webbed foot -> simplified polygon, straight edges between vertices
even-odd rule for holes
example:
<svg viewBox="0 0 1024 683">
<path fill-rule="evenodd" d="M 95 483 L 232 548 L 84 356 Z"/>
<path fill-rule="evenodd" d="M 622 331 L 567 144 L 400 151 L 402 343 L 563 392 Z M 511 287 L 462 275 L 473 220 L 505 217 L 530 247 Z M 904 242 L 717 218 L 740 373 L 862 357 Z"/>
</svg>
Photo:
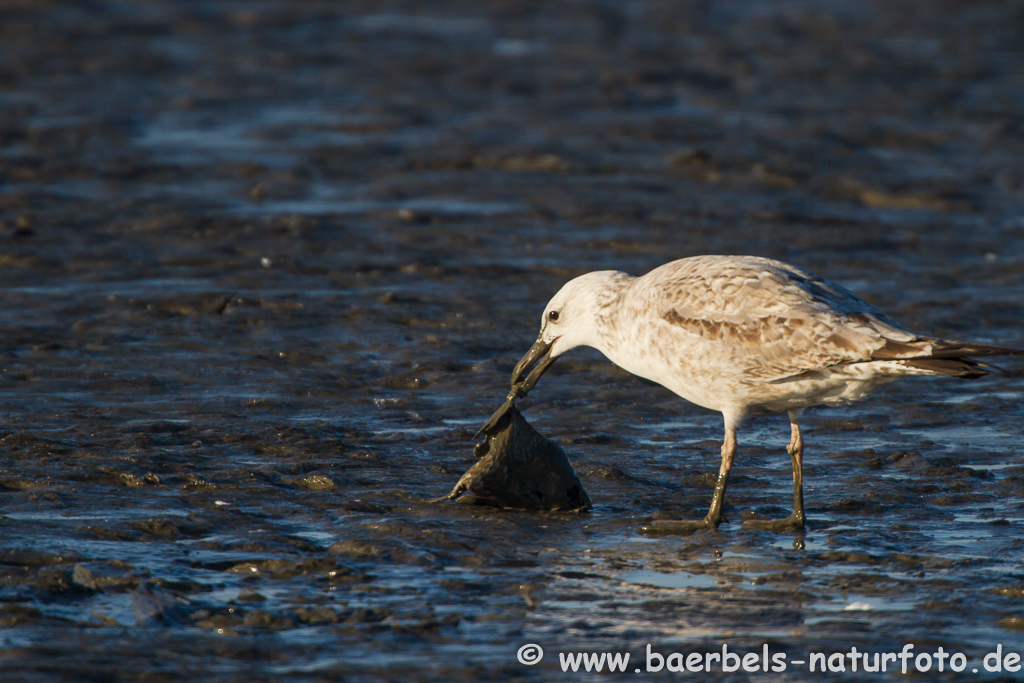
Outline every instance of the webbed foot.
<svg viewBox="0 0 1024 683">
<path fill-rule="evenodd" d="M 805 527 L 803 515 L 791 515 L 790 517 L 782 519 L 768 520 L 748 520 L 743 523 L 741 528 L 745 530 L 757 530 L 778 532 L 795 531 L 803 531 Z"/>
<path fill-rule="evenodd" d="M 646 536 L 658 536 L 689 535 L 700 530 L 716 530 L 721 520 L 715 521 L 707 517 L 701 520 L 653 520 L 640 528 L 640 534 Z"/>
</svg>

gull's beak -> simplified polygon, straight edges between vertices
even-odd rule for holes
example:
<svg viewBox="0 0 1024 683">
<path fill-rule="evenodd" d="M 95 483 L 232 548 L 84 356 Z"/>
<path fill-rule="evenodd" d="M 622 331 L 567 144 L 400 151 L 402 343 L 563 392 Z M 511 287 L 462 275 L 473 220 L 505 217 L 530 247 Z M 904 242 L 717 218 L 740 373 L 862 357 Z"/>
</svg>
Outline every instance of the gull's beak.
<svg viewBox="0 0 1024 683">
<path fill-rule="evenodd" d="M 511 390 L 504 403 L 479 430 L 476 435 L 485 434 L 491 434 L 513 408 L 515 399 L 525 396 L 557 358 L 550 355 L 551 348 L 558 338 L 549 342 L 545 342 L 539 339 L 516 365 L 512 373 Z"/>
<path fill-rule="evenodd" d="M 511 385 L 514 390 L 518 386 L 520 396 L 525 396 L 534 386 L 541 377 L 557 358 L 552 356 L 550 352 L 558 337 L 550 342 L 539 339 L 515 366 L 511 379 Z"/>
</svg>

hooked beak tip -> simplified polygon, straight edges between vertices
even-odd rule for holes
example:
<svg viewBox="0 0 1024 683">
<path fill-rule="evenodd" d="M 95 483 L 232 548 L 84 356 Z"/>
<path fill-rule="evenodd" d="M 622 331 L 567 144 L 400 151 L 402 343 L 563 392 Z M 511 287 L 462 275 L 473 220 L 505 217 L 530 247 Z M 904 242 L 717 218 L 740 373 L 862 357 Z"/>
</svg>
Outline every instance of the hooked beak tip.
<svg viewBox="0 0 1024 683">
<path fill-rule="evenodd" d="M 549 342 L 538 340 L 516 365 L 513 371 L 511 385 L 513 389 L 518 389 L 519 395 L 526 395 L 557 357 L 552 354 L 553 347 L 558 338 Z"/>
</svg>

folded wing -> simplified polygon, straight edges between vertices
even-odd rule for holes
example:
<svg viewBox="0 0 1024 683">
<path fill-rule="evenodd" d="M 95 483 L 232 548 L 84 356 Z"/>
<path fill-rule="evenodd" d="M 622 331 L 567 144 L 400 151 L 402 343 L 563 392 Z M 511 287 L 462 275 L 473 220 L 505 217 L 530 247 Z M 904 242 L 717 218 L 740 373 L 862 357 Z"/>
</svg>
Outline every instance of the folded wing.
<svg viewBox="0 0 1024 683">
<path fill-rule="evenodd" d="M 801 269 L 775 261 L 754 257 L 706 257 L 679 261 L 652 272 L 648 286 L 649 303 L 658 306 L 661 319 L 674 328 L 716 346 L 716 352 L 729 354 L 734 362 L 737 376 L 753 382 L 778 382 L 841 365 L 879 361 L 898 361 L 889 368 L 970 378 L 988 374 L 995 368 L 968 358 L 972 356 L 1017 355 L 1024 351 L 1005 347 L 940 340 L 916 335 L 849 291 Z"/>
</svg>

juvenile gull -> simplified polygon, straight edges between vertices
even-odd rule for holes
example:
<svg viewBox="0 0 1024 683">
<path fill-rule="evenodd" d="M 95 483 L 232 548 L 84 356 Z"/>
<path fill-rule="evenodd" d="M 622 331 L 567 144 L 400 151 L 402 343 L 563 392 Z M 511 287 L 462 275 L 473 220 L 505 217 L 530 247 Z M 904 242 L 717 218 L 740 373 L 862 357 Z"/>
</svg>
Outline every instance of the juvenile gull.
<svg viewBox="0 0 1024 683">
<path fill-rule="evenodd" d="M 722 522 L 722 504 L 737 445 L 736 429 L 747 416 L 787 412 L 792 434 L 787 448 L 793 464 L 794 512 L 788 519 L 745 522 L 743 527 L 778 530 L 803 528 L 802 464 L 803 444 L 798 424 L 799 411 L 812 405 L 839 405 L 859 400 L 881 385 L 909 375 L 938 375 L 977 379 L 993 369 L 970 356 L 1021 355 L 1022 350 L 984 344 L 959 342 L 916 335 L 845 289 L 800 268 L 762 257 L 707 255 L 673 261 L 637 278 L 618 271 L 591 272 L 571 280 L 553 297 L 544 310 L 538 340 L 514 368 L 509 403 L 528 392 L 557 357 L 577 346 L 594 347 L 623 369 L 664 386 L 688 401 L 723 413 L 725 433 L 721 452 L 722 460 L 710 509 L 705 519 L 692 521 L 657 520 L 641 529 L 648 533 L 683 533 L 702 528 L 716 528 Z M 485 431 L 503 414 L 501 409 L 481 431 Z"/>
</svg>

